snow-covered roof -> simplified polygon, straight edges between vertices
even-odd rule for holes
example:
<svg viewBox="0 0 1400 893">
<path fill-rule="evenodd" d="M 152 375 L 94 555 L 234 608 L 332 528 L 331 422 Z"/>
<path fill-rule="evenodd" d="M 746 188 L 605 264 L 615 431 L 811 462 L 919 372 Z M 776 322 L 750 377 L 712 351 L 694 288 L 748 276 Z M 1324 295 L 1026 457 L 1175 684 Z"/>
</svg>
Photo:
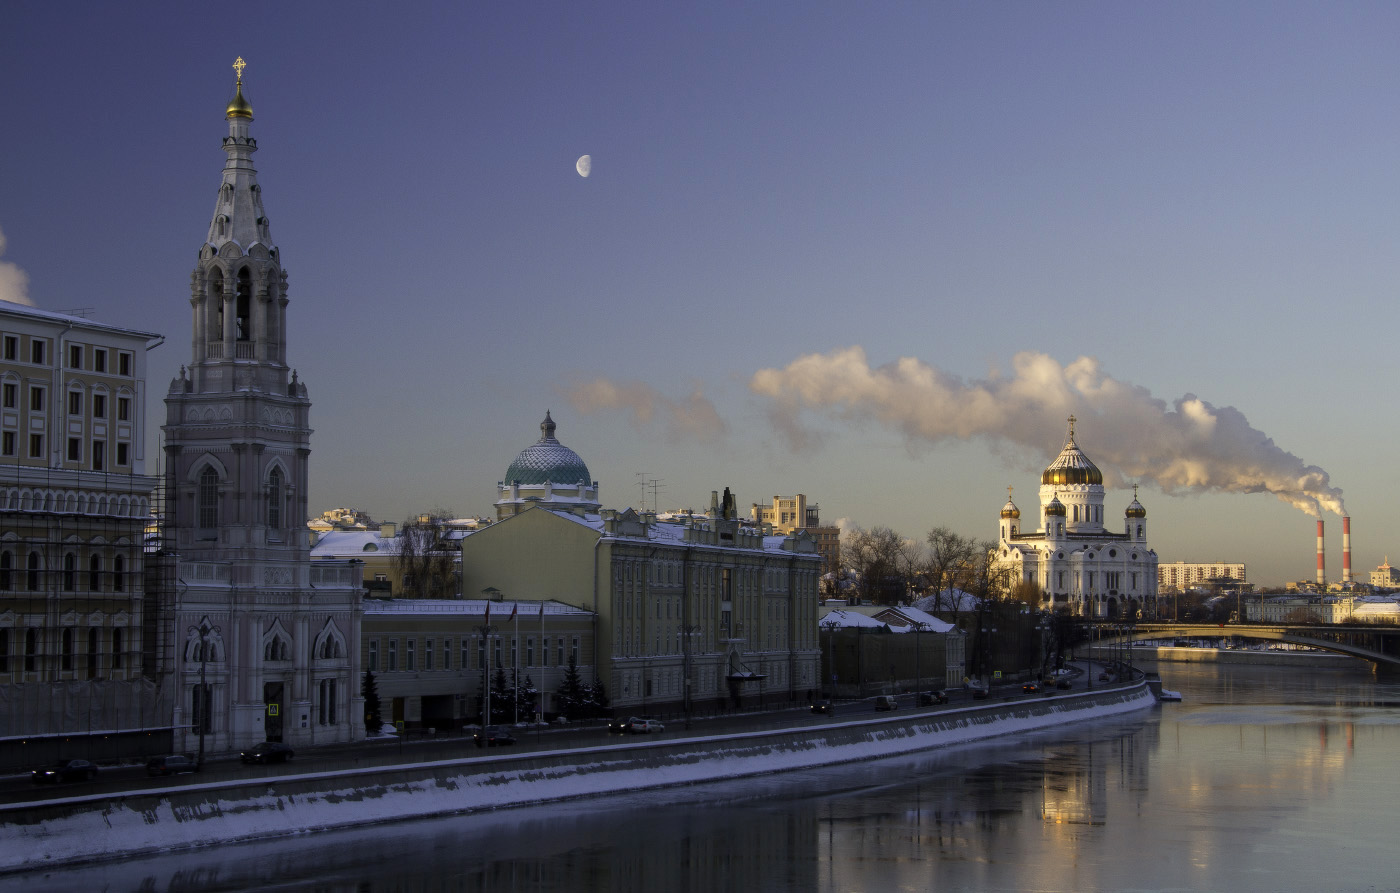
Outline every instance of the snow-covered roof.
<svg viewBox="0 0 1400 893">
<path fill-rule="evenodd" d="M 393 537 L 382 537 L 379 528 L 366 530 L 332 530 L 322 533 L 310 551 L 312 559 L 328 558 L 355 557 L 364 553 L 379 553 L 396 554 L 399 542 Z"/>
<path fill-rule="evenodd" d="M 592 614 L 585 609 L 552 600 L 536 601 L 497 601 L 482 599 L 454 600 L 436 599 L 371 599 L 364 599 L 364 614 L 369 615 L 452 615 L 486 617 L 488 605 L 492 624 L 509 622 L 514 610 L 517 622 L 524 623 L 531 619 L 539 620 L 542 605 L 545 614 L 549 616 L 568 614 Z"/>
<path fill-rule="evenodd" d="M 942 590 L 936 594 L 927 596 L 914 602 L 916 608 L 926 612 L 933 610 L 954 611 L 969 611 L 977 609 L 980 603 L 977 597 L 965 591 L 956 588 Z"/>
<path fill-rule="evenodd" d="M 922 632 L 946 633 L 955 628 L 954 624 L 943 620 L 916 608 L 905 606 L 875 605 L 848 606 L 845 611 L 864 615 L 875 619 L 888 625 L 893 633 L 914 632 L 914 624 L 923 624 Z"/>
<path fill-rule="evenodd" d="M 890 629 L 889 625 L 857 611 L 846 609 L 834 609 L 823 613 L 819 619 L 819 625 L 836 622 L 843 628 L 854 628 L 858 627 Z"/>
</svg>

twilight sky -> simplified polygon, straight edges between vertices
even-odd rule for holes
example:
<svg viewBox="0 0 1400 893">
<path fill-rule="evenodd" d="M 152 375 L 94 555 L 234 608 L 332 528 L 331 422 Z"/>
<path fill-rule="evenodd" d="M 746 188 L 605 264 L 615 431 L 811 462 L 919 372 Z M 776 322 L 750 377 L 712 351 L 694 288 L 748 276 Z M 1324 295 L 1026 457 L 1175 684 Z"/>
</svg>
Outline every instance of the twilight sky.
<svg viewBox="0 0 1400 893">
<path fill-rule="evenodd" d="M 609 507 L 640 506 L 639 472 L 661 481 L 660 508 L 706 507 L 710 490 L 733 487 L 741 505 L 803 491 L 824 517 L 920 536 L 936 524 L 990 539 L 1009 484 L 1026 515 L 1036 514 L 1038 474 L 1059 450 L 1072 411 L 1080 444 L 1107 474 L 1106 518 L 1119 519 L 1137 481 L 1161 561 L 1244 561 L 1259 584 L 1313 576 L 1315 507 L 1329 520 L 1328 577 L 1340 578 L 1341 499 L 1353 518 L 1354 566 L 1362 577 L 1396 548 L 1400 472 L 1385 445 L 1397 440 L 1395 272 L 1400 5 L 1376 4 L 875 3 L 531 4 L 53 4 L 17 0 L 0 11 L 0 294 L 169 336 L 150 356 L 151 419 L 164 420 L 159 399 L 189 353 L 188 278 L 215 205 L 235 56 L 243 56 L 264 202 L 290 278 L 289 355 L 313 399 L 312 509 L 353 506 L 388 521 L 433 508 L 491 516 L 496 485 L 550 408 L 561 440 L 585 458 Z M 593 156 L 587 180 L 574 170 L 580 155 Z"/>
</svg>

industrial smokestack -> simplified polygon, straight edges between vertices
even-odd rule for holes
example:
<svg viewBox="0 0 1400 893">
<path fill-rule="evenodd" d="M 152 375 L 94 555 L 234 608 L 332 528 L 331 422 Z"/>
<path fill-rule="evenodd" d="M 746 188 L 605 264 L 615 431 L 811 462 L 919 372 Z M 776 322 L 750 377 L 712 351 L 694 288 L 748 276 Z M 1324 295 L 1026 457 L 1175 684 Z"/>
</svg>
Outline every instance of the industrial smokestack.
<svg viewBox="0 0 1400 893">
<path fill-rule="evenodd" d="M 1350 524 L 1349 516 L 1343 516 L 1343 560 L 1342 583 L 1353 583 L 1351 557 Z"/>
<path fill-rule="evenodd" d="M 1324 588 L 1326 584 L 1325 571 L 1324 526 L 1323 520 L 1319 519 L 1317 522 L 1317 559 L 1316 582 L 1319 588 Z"/>
</svg>

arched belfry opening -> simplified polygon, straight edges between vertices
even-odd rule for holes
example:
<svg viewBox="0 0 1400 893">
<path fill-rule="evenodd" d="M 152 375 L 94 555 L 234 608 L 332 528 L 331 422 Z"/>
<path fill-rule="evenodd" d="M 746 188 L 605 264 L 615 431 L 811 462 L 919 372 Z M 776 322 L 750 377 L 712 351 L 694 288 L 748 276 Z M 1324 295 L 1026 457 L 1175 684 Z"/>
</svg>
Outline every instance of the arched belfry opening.
<svg viewBox="0 0 1400 893">
<path fill-rule="evenodd" d="M 235 341 L 248 341 L 251 337 L 251 279 L 247 266 L 240 268 L 237 280 L 237 289 L 235 313 Z"/>
</svg>

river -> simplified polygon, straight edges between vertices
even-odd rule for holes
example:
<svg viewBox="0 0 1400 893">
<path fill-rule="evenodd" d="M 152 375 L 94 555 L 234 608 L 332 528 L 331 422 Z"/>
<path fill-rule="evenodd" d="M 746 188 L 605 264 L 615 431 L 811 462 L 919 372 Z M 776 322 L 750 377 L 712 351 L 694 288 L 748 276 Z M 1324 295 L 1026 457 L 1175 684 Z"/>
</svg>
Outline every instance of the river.
<svg viewBox="0 0 1400 893">
<path fill-rule="evenodd" d="M 1366 671 L 1165 664 L 1158 667 L 1167 687 L 1181 691 L 1186 700 L 1122 718 L 1077 724 L 1048 732 L 869 763 L 745 780 L 133 859 L 92 867 L 0 878 L 0 891 L 112 890 L 167 891 L 301 890 L 323 893 L 435 893 L 520 890 L 789 891 L 957 890 L 1010 891 L 1229 890 L 1400 891 L 1400 848 L 1394 843 L 1400 811 L 1400 685 L 1375 682 Z"/>
</svg>

